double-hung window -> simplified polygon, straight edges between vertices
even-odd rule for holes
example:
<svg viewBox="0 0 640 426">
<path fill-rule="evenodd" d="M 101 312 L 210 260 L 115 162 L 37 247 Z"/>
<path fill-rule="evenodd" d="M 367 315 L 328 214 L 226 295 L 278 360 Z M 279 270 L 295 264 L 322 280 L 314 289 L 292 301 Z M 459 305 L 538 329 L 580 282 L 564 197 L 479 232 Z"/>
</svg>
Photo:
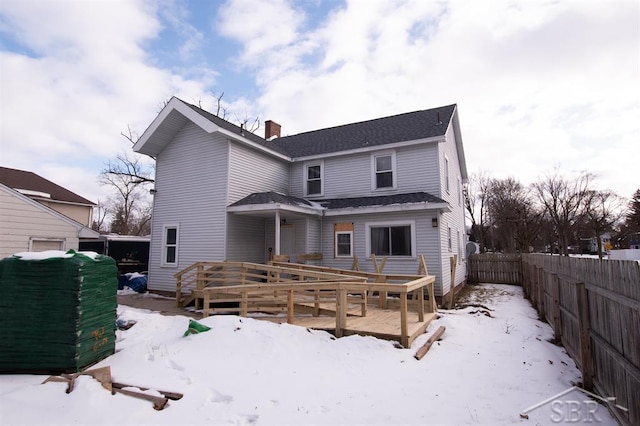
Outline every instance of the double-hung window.
<svg viewBox="0 0 640 426">
<path fill-rule="evenodd" d="M 317 163 L 310 163 L 305 165 L 304 170 L 305 175 L 304 179 L 305 185 L 305 196 L 321 196 L 323 193 L 323 162 Z"/>
<path fill-rule="evenodd" d="M 161 266 L 177 266 L 178 244 L 178 225 L 165 225 L 163 228 L 163 238 Z"/>
<path fill-rule="evenodd" d="M 395 152 L 374 154 L 372 157 L 372 169 L 373 167 L 372 185 L 374 189 L 393 189 L 396 187 Z"/>
<path fill-rule="evenodd" d="M 353 231 L 337 231 L 335 237 L 335 251 L 336 257 L 353 257 Z"/>
<path fill-rule="evenodd" d="M 415 226 L 413 222 L 397 222 L 395 223 L 375 223 L 367 224 L 368 239 L 367 244 L 370 254 L 385 256 L 414 256 L 415 250 Z"/>
</svg>

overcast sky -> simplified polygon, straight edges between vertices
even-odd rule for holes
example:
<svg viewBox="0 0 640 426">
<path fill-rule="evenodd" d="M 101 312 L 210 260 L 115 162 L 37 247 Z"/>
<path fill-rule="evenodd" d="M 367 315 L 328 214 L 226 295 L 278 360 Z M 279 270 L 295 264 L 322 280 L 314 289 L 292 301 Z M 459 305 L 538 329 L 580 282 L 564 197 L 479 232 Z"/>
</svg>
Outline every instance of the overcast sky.
<svg viewBox="0 0 640 426">
<path fill-rule="evenodd" d="M 103 164 L 121 152 L 130 151 L 130 143 L 119 134 L 129 128 L 140 135 L 172 95 L 212 110 L 215 95 L 222 95 L 232 119 L 251 117 L 280 122 L 284 135 L 455 103 L 458 107 L 469 173 L 484 171 L 497 178 L 512 176 L 527 184 L 557 168 L 565 174 L 585 170 L 599 174 L 598 185 L 629 198 L 640 185 L 640 1 L 497 1 L 386 1 L 268 0 L 191 1 L 63 1 L 1 0 L 0 5 L 0 165 L 35 172 L 93 201 L 105 198 L 106 191 L 96 181 Z"/>
</svg>

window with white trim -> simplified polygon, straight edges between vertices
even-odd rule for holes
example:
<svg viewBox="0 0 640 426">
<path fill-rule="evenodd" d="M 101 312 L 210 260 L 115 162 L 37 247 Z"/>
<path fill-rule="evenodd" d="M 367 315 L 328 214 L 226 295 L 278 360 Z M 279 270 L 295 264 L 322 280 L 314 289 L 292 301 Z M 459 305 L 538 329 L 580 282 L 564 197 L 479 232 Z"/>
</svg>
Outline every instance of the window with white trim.
<svg viewBox="0 0 640 426">
<path fill-rule="evenodd" d="M 162 253 L 161 266 L 177 266 L 178 252 L 178 237 L 179 229 L 178 225 L 165 225 L 163 228 L 163 236 Z"/>
<path fill-rule="evenodd" d="M 323 195 L 323 162 L 317 162 L 305 164 L 304 169 L 304 179 L 305 185 L 304 192 L 305 196 L 319 196 Z"/>
<path fill-rule="evenodd" d="M 449 170 L 449 160 L 447 156 L 445 154 L 444 158 L 445 184 L 445 188 L 447 192 L 448 194 L 450 190 Z"/>
<path fill-rule="evenodd" d="M 353 257 L 353 231 L 337 231 L 335 235 L 335 257 Z"/>
<path fill-rule="evenodd" d="M 396 165 L 395 152 L 385 152 L 387 153 L 372 154 L 372 185 L 373 189 L 394 189 L 396 186 Z"/>
<path fill-rule="evenodd" d="M 415 252 L 415 222 L 393 222 L 391 223 L 372 223 L 366 224 L 367 234 L 367 247 L 368 253 L 383 256 L 413 257 Z"/>
<path fill-rule="evenodd" d="M 452 251 L 452 231 L 451 227 L 448 227 L 448 250 L 451 251 Z"/>
</svg>

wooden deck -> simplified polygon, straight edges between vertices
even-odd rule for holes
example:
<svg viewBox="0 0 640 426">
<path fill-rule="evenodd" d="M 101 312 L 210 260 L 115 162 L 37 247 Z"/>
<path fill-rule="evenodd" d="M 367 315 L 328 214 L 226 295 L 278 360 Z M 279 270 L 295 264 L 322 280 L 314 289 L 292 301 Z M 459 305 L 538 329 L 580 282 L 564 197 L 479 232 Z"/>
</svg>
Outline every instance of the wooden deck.
<svg viewBox="0 0 640 426">
<path fill-rule="evenodd" d="M 355 334 L 368 335 L 399 342 L 405 347 L 409 347 L 416 337 L 423 333 L 437 314 L 433 286 L 436 277 L 427 275 L 394 276 L 395 283 L 385 282 L 391 277 L 376 274 L 312 267 L 300 264 L 270 265 L 224 262 L 200 262 L 176 274 L 177 282 L 176 302 L 179 306 L 194 299 L 197 310 L 201 305 L 203 317 L 218 313 L 234 313 L 246 317 L 256 313 L 273 315 L 257 318 L 277 322 L 284 322 L 310 328 L 330 331 L 338 337 Z M 185 289 L 190 286 L 192 291 L 185 295 Z"/>
</svg>

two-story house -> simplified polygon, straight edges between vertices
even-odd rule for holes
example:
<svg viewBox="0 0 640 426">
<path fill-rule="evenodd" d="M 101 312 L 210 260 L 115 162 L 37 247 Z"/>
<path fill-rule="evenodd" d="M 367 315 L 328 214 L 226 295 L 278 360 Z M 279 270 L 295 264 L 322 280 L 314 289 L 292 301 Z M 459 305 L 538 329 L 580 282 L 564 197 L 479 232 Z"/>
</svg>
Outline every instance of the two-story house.
<svg viewBox="0 0 640 426">
<path fill-rule="evenodd" d="M 156 158 L 156 167 L 149 276 L 149 289 L 175 291 L 175 273 L 197 261 L 245 261 L 265 263 L 275 255 L 288 254 L 293 262 L 299 254 L 320 253 L 319 265 L 350 269 L 356 256 L 360 269 L 373 271 L 372 254 L 387 258 L 384 272 L 416 274 L 420 255 L 425 256 L 429 273 L 436 276 L 436 294 L 442 296 L 450 291 L 450 259 L 455 253 L 459 261 L 455 279 L 456 285 L 463 282 L 466 274 L 464 212 L 462 187 L 467 175 L 456 104 L 282 137 L 279 125 L 271 121 L 265 123 L 264 139 L 203 110 L 173 97 L 133 147 L 135 151 Z"/>
<path fill-rule="evenodd" d="M 94 203 L 32 172 L 4 167 L 0 167 L 0 257 L 8 256 L 18 252 L 31 251 L 79 249 L 79 240 L 86 238 L 97 238 L 100 234 L 90 229 Z"/>
</svg>

